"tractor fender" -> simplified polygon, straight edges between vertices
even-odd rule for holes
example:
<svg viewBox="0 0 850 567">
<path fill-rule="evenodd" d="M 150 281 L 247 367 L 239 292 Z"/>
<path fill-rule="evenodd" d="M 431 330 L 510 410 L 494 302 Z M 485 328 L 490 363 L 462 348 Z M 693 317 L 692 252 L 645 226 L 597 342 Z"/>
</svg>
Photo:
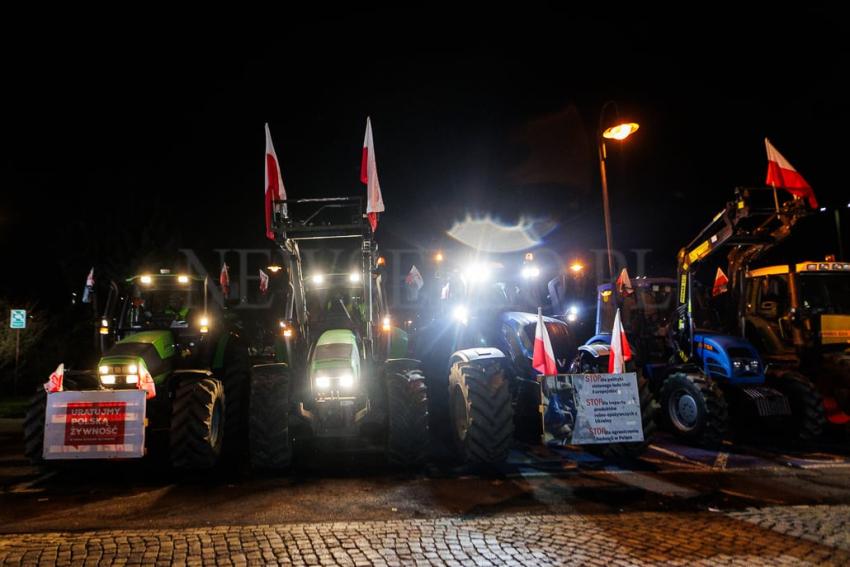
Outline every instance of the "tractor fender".
<svg viewBox="0 0 850 567">
<path fill-rule="evenodd" d="M 481 360 L 500 359 L 506 360 L 506 356 L 500 349 L 492 347 L 483 347 L 479 348 L 470 348 L 457 351 L 450 356 L 450 367 L 459 362 L 469 362 Z"/>
<path fill-rule="evenodd" d="M 418 369 L 422 366 L 419 360 L 408 358 L 392 358 L 386 360 L 384 363 L 384 371 L 388 373 L 393 372 L 398 372 L 413 369 Z"/>
<path fill-rule="evenodd" d="M 168 389 L 170 394 L 174 393 L 182 382 L 189 380 L 197 380 L 206 378 L 215 379 L 214 375 L 210 370 L 198 369 L 180 369 L 172 371 L 168 379 Z"/>
<path fill-rule="evenodd" d="M 592 344 L 587 344 L 583 345 L 578 348 L 579 353 L 585 352 L 589 354 L 595 358 L 604 357 L 608 356 L 610 352 L 610 345 L 603 343 L 594 343 Z"/>
</svg>

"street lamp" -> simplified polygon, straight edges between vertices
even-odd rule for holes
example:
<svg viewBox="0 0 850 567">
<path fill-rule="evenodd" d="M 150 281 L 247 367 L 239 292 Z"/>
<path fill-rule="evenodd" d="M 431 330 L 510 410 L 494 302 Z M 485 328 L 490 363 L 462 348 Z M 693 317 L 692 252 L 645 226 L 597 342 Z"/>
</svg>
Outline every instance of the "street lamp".
<svg viewBox="0 0 850 567">
<path fill-rule="evenodd" d="M 617 105 L 612 101 L 608 101 L 602 107 L 600 111 L 598 134 L 598 147 L 603 199 L 603 206 L 609 273 L 609 277 L 613 280 L 614 274 L 612 234 L 608 193 L 606 164 L 607 156 L 606 139 L 622 141 L 638 130 L 639 124 L 633 122 L 629 123 L 622 123 L 602 129 L 605 111 L 609 105 Z"/>
</svg>

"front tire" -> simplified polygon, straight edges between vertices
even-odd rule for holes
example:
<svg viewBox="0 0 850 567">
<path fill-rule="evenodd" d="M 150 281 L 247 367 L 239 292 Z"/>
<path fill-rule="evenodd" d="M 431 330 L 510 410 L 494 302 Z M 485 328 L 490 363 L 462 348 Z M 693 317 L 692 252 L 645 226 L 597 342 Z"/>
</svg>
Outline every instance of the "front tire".
<svg viewBox="0 0 850 567">
<path fill-rule="evenodd" d="M 271 470 L 284 470 L 291 465 L 292 455 L 292 446 L 289 431 L 289 371 L 275 364 L 257 366 L 253 368 L 251 381 L 249 431 L 249 450 L 251 466 L 256 469 Z"/>
<path fill-rule="evenodd" d="M 212 468 L 218 463 L 222 448 L 225 429 L 225 399 L 224 388 L 220 381 L 210 378 L 184 380 L 177 388 L 172 407 L 170 438 L 170 455 L 171 463 L 174 468 L 190 470 L 200 470 Z"/>
<path fill-rule="evenodd" d="M 505 370 L 499 360 L 460 362 L 453 365 L 450 374 L 449 408 L 453 439 L 459 455 L 466 463 L 492 465 L 506 461 L 513 443 L 514 419 L 508 380 Z"/>
<path fill-rule="evenodd" d="M 700 372 L 677 372 L 668 376 L 663 382 L 660 393 L 661 413 L 666 424 L 675 435 L 692 443 L 708 447 L 715 447 L 721 444 L 728 433 L 729 416 L 727 402 L 722 392 L 715 382 Z"/>
<path fill-rule="evenodd" d="M 43 455 L 46 411 L 47 394 L 41 386 L 32 398 L 26 412 L 23 426 L 24 438 L 25 455 L 32 464 L 42 464 L 44 461 Z"/>
<path fill-rule="evenodd" d="M 810 442 L 820 437 L 826 424 L 826 420 L 823 399 L 814 386 L 804 375 L 793 371 L 789 371 L 775 376 L 768 376 L 768 385 L 781 392 L 788 400 L 792 413 L 789 425 L 789 433 L 794 441 L 805 443 Z"/>
<path fill-rule="evenodd" d="M 425 461 L 428 437 L 428 399 L 425 378 L 419 369 L 413 368 L 388 373 L 386 377 L 388 408 L 388 427 L 387 450 L 388 459 L 391 464 L 403 466 L 419 466 Z"/>
</svg>

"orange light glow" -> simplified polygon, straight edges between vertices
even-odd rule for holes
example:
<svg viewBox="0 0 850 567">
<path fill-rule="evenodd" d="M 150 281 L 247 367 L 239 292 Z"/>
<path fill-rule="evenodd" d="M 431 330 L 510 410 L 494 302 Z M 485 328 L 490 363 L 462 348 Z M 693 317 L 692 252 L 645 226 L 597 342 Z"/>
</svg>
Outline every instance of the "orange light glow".
<svg viewBox="0 0 850 567">
<path fill-rule="evenodd" d="M 639 129 L 639 124 L 635 123 L 624 123 L 606 129 L 603 133 L 603 137 L 607 139 L 624 140 Z"/>
</svg>

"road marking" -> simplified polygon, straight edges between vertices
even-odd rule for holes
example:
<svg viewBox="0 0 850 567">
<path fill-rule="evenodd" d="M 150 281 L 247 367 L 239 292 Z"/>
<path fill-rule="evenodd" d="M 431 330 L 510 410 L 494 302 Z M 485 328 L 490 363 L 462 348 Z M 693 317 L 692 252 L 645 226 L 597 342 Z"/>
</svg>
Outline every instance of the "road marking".
<svg viewBox="0 0 850 567">
<path fill-rule="evenodd" d="M 702 469 L 709 469 L 713 468 L 701 462 L 689 458 L 679 453 L 654 444 L 650 444 L 649 448 L 657 451 L 665 455 L 673 457 L 683 462 L 693 465 Z"/>
<path fill-rule="evenodd" d="M 711 470 L 726 470 L 729 454 L 726 452 L 720 451 L 722 452 L 718 452 L 717 456 Z"/>
<path fill-rule="evenodd" d="M 7 493 L 30 493 L 43 492 L 43 488 L 36 489 L 35 486 L 51 478 L 57 474 L 57 471 L 49 471 L 31 480 L 11 486 Z"/>
</svg>

